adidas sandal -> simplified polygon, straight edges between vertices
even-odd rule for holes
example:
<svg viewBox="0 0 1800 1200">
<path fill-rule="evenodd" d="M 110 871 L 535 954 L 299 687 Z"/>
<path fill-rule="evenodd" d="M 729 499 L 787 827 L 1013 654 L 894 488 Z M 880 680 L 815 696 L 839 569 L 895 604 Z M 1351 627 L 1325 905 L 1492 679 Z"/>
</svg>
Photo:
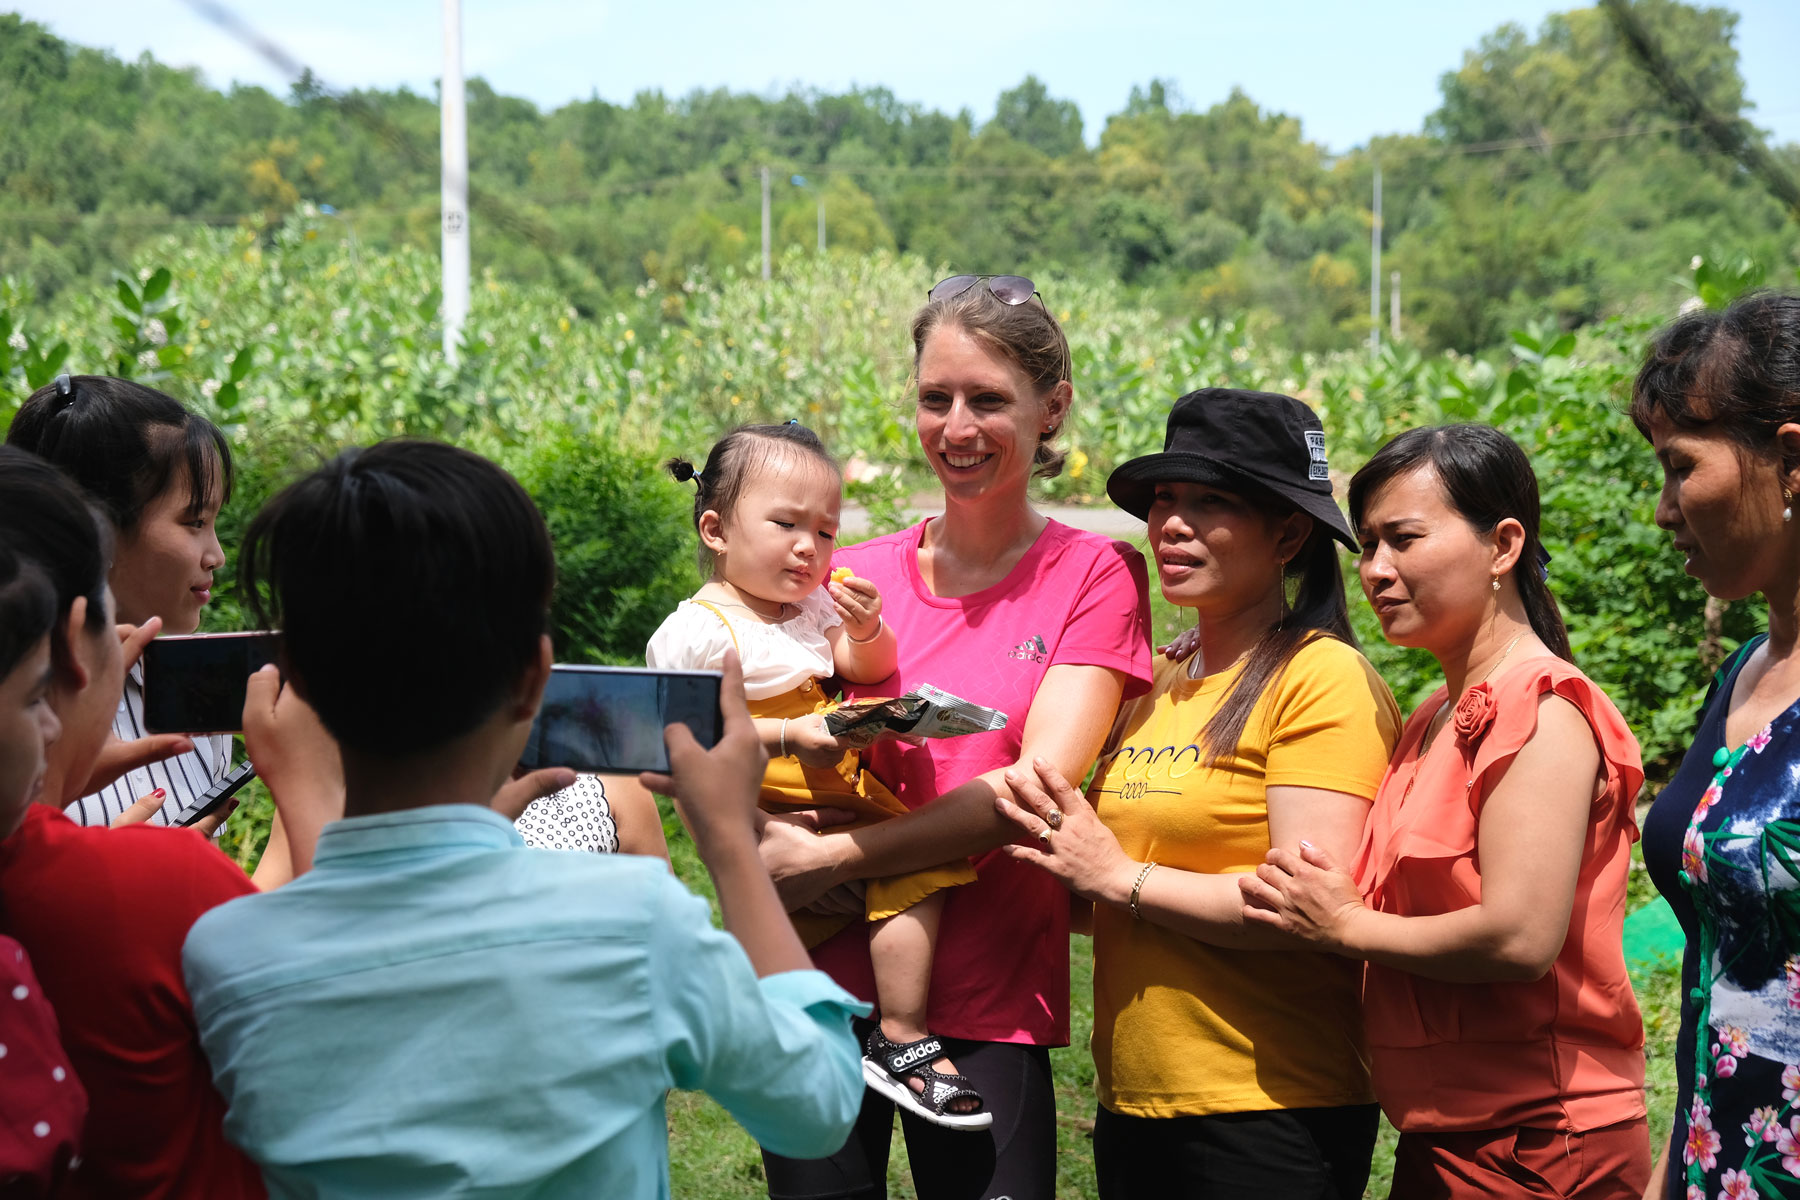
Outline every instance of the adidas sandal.
<svg viewBox="0 0 1800 1200">
<path fill-rule="evenodd" d="M 885 1037 L 878 1027 L 870 1033 L 862 1066 L 866 1085 L 904 1109 L 933 1124 L 950 1129 L 974 1131 L 990 1128 L 993 1118 L 970 1080 L 961 1074 L 939 1072 L 930 1065 L 945 1054 L 940 1039 L 930 1036 L 910 1043 L 896 1044 Z M 972 1097 L 977 1106 L 974 1111 L 958 1112 L 947 1107 L 954 1102 Z M 924 1081 L 925 1091 L 916 1093 L 906 1080 L 914 1076 Z"/>
</svg>

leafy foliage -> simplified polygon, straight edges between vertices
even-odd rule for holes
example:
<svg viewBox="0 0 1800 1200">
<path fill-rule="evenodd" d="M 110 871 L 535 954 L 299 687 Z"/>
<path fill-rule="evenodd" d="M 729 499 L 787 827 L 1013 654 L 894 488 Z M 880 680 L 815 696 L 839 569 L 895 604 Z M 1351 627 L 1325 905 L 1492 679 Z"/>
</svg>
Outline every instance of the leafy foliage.
<svg viewBox="0 0 1800 1200">
<path fill-rule="evenodd" d="M 644 646 L 664 618 L 699 585 L 688 546 L 691 536 L 689 496 L 661 484 L 655 455 L 605 445 L 564 432 L 511 451 L 501 459 L 529 491 L 543 515 L 555 543 L 558 579 L 551 617 L 558 661 L 642 664 Z"/>
<path fill-rule="evenodd" d="M 551 288 L 485 278 L 477 288 L 460 367 L 446 363 L 435 330 L 434 263 L 420 250 L 354 248 L 329 219 L 297 210 L 266 241 L 249 231 L 209 231 L 158 246 L 113 282 L 26 308 L 20 287 L 0 287 L 0 322 L 32 333 L 0 374 L 13 403 L 41 376 L 45 343 L 64 348 L 68 369 L 136 371 L 211 414 L 229 429 L 239 469 L 238 492 L 220 520 L 226 545 L 235 545 L 250 514 L 286 480 L 341 447 L 397 435 L 446 437 L 498 458 L 527 484 L 551 523 L 563 576 L 554 616 L 559 655 L 601 661 L 634 661 L 655 625 L 694 584 L 688 493 L 656 469 L 661 454 L 699 455 L 731 424 L 802 418 L 847 462 L 850 501 L 864 505 L 874 529 L 894 528 L 911 494 L 931 487 L 914 449 L 906 391 L 912 365 L 907 322 L 934 273 L 921 261 L 884 251 L 824 258 L 792 250 L 771 285 L 731 272 L 636 288 L 627 307 L 584 318 Z M 1340 479 L 1396 432 L 1416 425 L 1481 420 L 1504 428 L 1525 446 L 1541 478 L 1553 587 L 1563 604 L 1579 661 L 1618 701 L 1643 743 L 1653 781 L 1666 777 L 1685 742 L 1702 683 L 1703 597 L 1653 524 L 1658 467 L 1622 409 L 1649 326 L 1618 320 L 1575 334 L 1546 319 L 1512 331 L 1507 353 L 1479 359 L 1390 345 L 1372 360 L 1364 353 L 1308 354 L 1278 347 L 1245 320 L 1196 317 L 1176 328 L 1118 284 L 1057 275 L 1038 282 L 1071 334 L 1077 402 L 1065 428 L 1066 473 L 1041 487 L 1047 500 L 1095 502 L 1117 463 L 1158 448 L 1172 399 L 1201 385 L 1275 389 L 1304 398 L 1323 415 Z M 1359 597 L 1352 597 L 1361 637 L 1403 703 L 1416 703 L 1440 678 L 1428 658 L 1387 646 Z M 1710 270 L 1701 262 L 1684 286 L 1721 302 L 1761 274 Z M 210 615 L 216 628 L 243 621 L 227 568 Z M 1759 615 L 1739 604 L 1725 612 L 1727 644 L 1754 633 Z M 163 320 L 167 339 L 149 346 L 148 320 Z"/>
<path fill-rule="evenodd" d="M 714 278 L 750 268 L 759 254 L 760 169 L 772 168 L 775 250 L 810 257 L 821 196 L 835 253 L 891 250 L 962 270 L 1021 270 L 1033 276 L 1103 274 L 1144 289 L 1163 314 L 1280 329 L 1283 344 L 1317 352 L 1350 347 L 1367 335 L 1372 172 L 1383 170 L 1385 266 L 1402 271 L 1406 336 L 1424 346 L 1476 351 L 1499 344 L 1510 329 L 1547 312 L 1564 328 L 1666 308 L 1681 299 L 1668 274 L 1696 253 L 1751 256 L 1785 277 L 1797 259 L 1791 216 L 1644 84 L 1598 8 L 1550 16 L 1536 33 L 1501 25 L 1441 78 L 1442 102 L 1419 132 L 1381 139 L 1334 159 L 1288 115 L 1267 110 L 1242 91 L 1197 110 L 1159 80 L 1134 89 L 1125 109 L 1096 122 L 1097 145 L 1083 142 L 1084 115 L 1031 76 L 999 95 L 992 121 L 926 110 L 879 88 L 769 95 L 643 93 L 624 105 L 590 98 L 546 112 L 473 79 L 468 90 L 475 265 L 506 281 L 552 284 L 585 316 L 617 310 L 650 281 L 668 293 L 699 270 Z M 308 76 L 281 98 L 253 86 L 213 92 L 193 73 L 71 46 L 15 15 L 0 15 L 0 272 L 24 279 L 40 298 L 85 286 L 174 226 L 245 225 L 267 245 L 299 202 L 333 205 L 332 229 L 371 250 L 432 249 L 438 240 L 435 98 L 403 90 L 332 96 Z M 1730 12 L 1661 0 L 1637 0 L 1639 13 L 1713 111 L 1746 112 Z M 435 308 L 426 278 L 411 300 Z M 1781 150 L 1792 172 L 1800 150 Z"/>
</svg>

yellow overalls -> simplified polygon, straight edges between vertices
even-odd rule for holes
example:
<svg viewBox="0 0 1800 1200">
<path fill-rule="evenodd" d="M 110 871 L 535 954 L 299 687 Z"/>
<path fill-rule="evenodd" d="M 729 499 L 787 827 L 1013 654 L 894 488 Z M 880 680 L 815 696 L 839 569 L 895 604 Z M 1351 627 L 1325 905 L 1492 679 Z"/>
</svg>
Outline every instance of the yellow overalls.
<svg viewBox="0 0 1800 1200">
<path fill-rule="evenodd" d="M 857 821 L 833 828 L 848 831 L 907 813 L 908 809 L 885 784 L 862 766 L 859 753 L 849 750 L 832 768 L 806 766 L 793 756 L 770 757 L 758 803 L 765 812 L 775 813 L 818 807 L 840 808 L 858 814 Z M 879 921 L 907 909 L 938 890 L 973 882 L 977 873 L 965 860 L 921 871 L 866 881 L 866 921 Z M 826 696 L 820 680 L 807 680 L 789 691 L 748 703 L 753 718 L 799 718 L 836 707 L 838 703 Z M 798 934 L 810 950 L 852 922 L 851 916 L 822 916 L 797 912 L 790 914 Z M 708 602 L 695 600 L 698 605 L 712 612 L 724 625 L 737 646 L 735 631 L 723 612 Z"/>
</svg>

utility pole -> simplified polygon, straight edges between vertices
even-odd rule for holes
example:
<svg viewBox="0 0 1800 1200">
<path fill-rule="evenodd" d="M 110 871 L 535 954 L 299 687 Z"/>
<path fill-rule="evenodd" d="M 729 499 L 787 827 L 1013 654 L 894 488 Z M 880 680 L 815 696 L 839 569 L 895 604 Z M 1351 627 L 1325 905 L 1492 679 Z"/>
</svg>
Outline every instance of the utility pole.
<svg viewBox="0 0 1800 1200">
<path fill-rule="evenodd" d="M 462 56 L 461 0 L 443 0 L 443 68 L 440 99 L 441 129 L 441 177 L 443 349 L 450 365 L 458 363 L 461 332 L 470 304 L 470 250 L 467 205 L 468 167 L 465 96 Z"/>
<path fill-rule="evenodd" d="M 771 280 L 771 211 L 770 168 L 766 165 L 761 168 L 761 224 L 762 246 L 762 278 L 765 282 Z"/>
<path fill-rule="evenodd" d="M 1401 298 L 1400 290 L 1401 274 L 1400 270 L 1393 270 L 1390 274 L 1390 333 L 1391 339 L 1397 342 L 1400 338 Z"/>
<path fill-rule="evenodd" d="M 813 187 L 817 203 L 817 246 L 819 255 L 824 255 L 827 247 L 825 201 L 822 188 Z M 807 178 L 800 174 L 795 174 L 790 177 L 790 183 L 797 188 L 807 189 L 809 185 Z"/>
<path fill-rule="evenodd" d="M 1373 182 L 1373 218 L 1371 236 L 1371 279 L 1369 348 L 1372 357 L 1380 352 L 1380 269 L 1382 230 L 1382 182 L 1379 164 L 1374 167 Z"/>
</svg>

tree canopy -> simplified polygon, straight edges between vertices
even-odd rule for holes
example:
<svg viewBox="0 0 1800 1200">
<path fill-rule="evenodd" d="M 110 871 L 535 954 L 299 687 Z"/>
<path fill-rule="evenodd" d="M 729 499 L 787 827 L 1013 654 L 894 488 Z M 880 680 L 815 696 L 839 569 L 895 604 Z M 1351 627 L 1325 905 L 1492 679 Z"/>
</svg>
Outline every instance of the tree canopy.
<svg viewBox="0 0 1800 1200">
<path fill-rule="evenodd" d="M 1188 105 L 1167 81 L 1149 80 L 1085 142 L 1083 114 L 1032 76 L 1000 94 L 992 121 L 930 110 L 879 88 L 774 95 L 644 92 L 625 105 L 589 98 L 547 112 L 474 79 L 467 84 L 475 266 L 524 282 L 555 282 L 585 307 L 646 283 L 747 268 L 759 254 L 760 166 L 773 168 L 776 248 L 813 244 L 815 203 L 823 195 L 833 251 L 899 249 L 958 270 L 1093 272 L 1139 287 L 1171 317 L 1251 315 L 1298 349 L 1344 347 L 1367 335 L 1371 173 L 1379 163 L 1384 183 L 1384 268 L 1401 270 L 1406 334 L 1424 345 L 1478 350 L 1546 307 L 1568 328 L 1619 312 L 1667 311 L 1681 293 L 1672 279 L 1694 255 L 1745 255 L 1786 272 L 1797 260 L 1794 216 L 1646 82 L 1599 8 L 1552 15 L 1535 33 L 1503 24 L 1441 76 L 1441 103 L 1417 132 L 1381 138 L 1337 158 L 1306 138 L 1299 122 L 1238 91 L 1206 109 Z M 70 45 L 15 15 L 0 15 L 0 268 L 46 296 L 123 258 L 146 239 L 191 222 L 272 228 L 298 203 L 329 205 L 368 246 L 434 245 L 438 235 L 436 99 L 403 89 L 331 95 L 309 73 L 281 97 L 255 86 L 212 90 L 196 72 Z M 1718 113 L 1748 117 L 1731 11 L 1664 0 L 1635 0 L 1633 7 L 1685 81 Z M 1800 172 L 1800 147 L 1777 147 L 1776 161 Z"/>
</svg>

